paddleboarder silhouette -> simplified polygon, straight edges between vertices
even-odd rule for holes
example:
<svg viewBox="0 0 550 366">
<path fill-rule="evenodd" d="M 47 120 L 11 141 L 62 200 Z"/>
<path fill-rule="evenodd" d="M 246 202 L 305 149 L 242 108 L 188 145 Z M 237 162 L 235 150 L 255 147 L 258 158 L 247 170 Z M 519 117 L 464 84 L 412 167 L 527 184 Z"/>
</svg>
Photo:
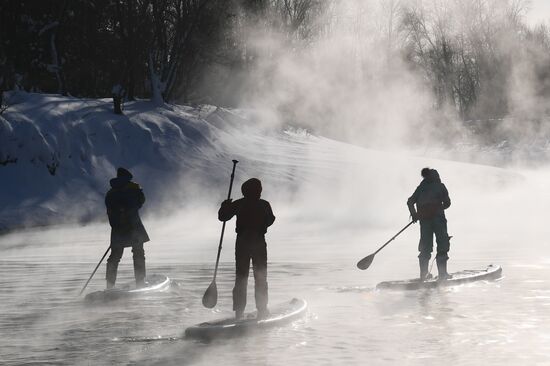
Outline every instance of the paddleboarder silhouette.
<svg viewBox="0 0 550 366">
<path fill-rule="evenodd" d="M 150 240 L 140 218 L 138 211 L 145 202 L 145 196 L 140 186 L 136 183 L 132 181 L 133 175 L 126 169 L 121 167 L 117 169 L 117 177 L 110 180 L 111 189 L 106 193 L 105 202 L 108 216 L 111 227 L 111 254 L 107 261 L 106 281 L 108 289 L 114 287 L 116 281 L 118 265 L 123 253 L 125 247 L 132 247 L 133 258 L 136 287 L 144 287 L 146 274 L 145 259 L 143 244 Z"/>
<path fill-rule="evenodd" d="M 438 279 L 443 280 L 448 279 L 450 276 L 447 271 L 448 252 L 450 248 L 450 238 L 447 231 L 447 221 L 445 215 L 444 210 L 450 207 L 451 202 L 447 188 L 441 181 L 439 174 L 435 169 L 424 168 L 420 171 L 423 179 L 412 195 L 408 200 L 407 203 L 413 222 L 420 221 L 420 240 L 418 248 L 419 252 L 420 280 L 423 281 L 427 279 L 429 262 L 433 248 L 433 237 L 435 233 L 437 245 L 437 250 L 436 261 L 438 269 Z"/>
<path fill-rule="evenodd" d="M 244 197 L 233 202 L 230 198 L 222 203 L 218 213 L 219 221 L 229 221 L 233 216 L 237 216 L 236 227 L 237 236 L 235 249 L 236 269 L 236 277 L 233 292 L 233 308 L 237 319 L 242 319 L 247 299 L 247 286 L 250 264 L 252 260 L 255 283 L 255 301 L 259 320 L 268 317 L 269 313 L 267 306 L 268 302 L 267 265 L 267 245 L 265 239 L 267 228 L 273 224 L 275 217 L 268 201 L 261 199 L 262 186 L 260 179 L 252 178 L 242 184 L 241 190 Z"/>
</svg>

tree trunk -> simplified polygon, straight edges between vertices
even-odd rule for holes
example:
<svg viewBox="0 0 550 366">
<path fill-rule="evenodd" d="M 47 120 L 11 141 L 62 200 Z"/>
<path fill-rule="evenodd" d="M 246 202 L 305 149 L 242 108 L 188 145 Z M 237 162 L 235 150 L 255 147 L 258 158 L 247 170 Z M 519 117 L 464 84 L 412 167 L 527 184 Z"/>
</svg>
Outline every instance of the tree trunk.
<svg viewBox="0 0 550 366">
<path fill-rule="evenodd" d="M 122 98 L 118 97 L 120 96 L 113 95 L 114 113 L 117 114 L 123 114 L 122 111 L 121 104 L 122 106 Z"/>
<path fill-rule="evenodd" d="M 164 105 L 164 84 L 161 79 L 161 76 L 156 73 L 152 57 L 153 56 L 149 55 L 149 69 L 150 73 L 151 93 L 151 100 L 154 104 L 159 105 Z"/>
<path fill-rule="evenodd" d="M 124 95 L 124 91 L 123 87 L 119 84 L 113 86 L 112 91 L 114 109 L 114 113 L 117 114 L 123 114 L 122 109 L 122 103 Z"/>
</svg>

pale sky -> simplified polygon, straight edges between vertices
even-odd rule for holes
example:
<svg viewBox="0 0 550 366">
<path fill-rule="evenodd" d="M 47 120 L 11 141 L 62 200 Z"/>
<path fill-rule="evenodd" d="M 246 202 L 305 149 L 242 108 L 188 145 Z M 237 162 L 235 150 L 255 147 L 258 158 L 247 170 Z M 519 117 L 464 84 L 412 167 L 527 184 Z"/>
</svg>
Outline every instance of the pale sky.
<svg viewBox="0 0 550 366">
<path fill-rule="evenodd" d="M 530 6 L 530 10 L 526 13 L 526 20 L 532 25 L 543 22 L 550 25 L 550 0 L 531 0 Z"/>
</svg>

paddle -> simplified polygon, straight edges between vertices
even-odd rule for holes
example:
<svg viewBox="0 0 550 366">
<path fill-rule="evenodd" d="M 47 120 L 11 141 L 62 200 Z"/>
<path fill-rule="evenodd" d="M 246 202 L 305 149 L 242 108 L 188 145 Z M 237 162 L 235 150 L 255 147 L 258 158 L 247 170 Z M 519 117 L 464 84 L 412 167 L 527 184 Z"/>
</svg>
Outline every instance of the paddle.
<svg viewBox="0 0 550 366">
<path fill-rule="evenodd" d="M 369 268 L 369 267 L 373 261 L 375 255 L 379 252 L 405 230 L 411 225 L 415 222 L 411 221 L 402 229 L 377 250 L 373 253 L 366 257 L 362 259 L 357 263 L 357 267 L 362 270 Z"/>
<path fill-rule="evenodd" d="M 216 261 L 214 274 L 213 279 L 211 283 L 205 292 L 202 299 L 202 304 L 207 308 L 213 308 L 217 303 L 217 292 L 216 279 L 218 268 L 219 261 L 222 245 L 226 223 L 225 220 L 222 225 L 222 228 L 219 243 Z M 228 201 L 231 197 L 231 193 L 234 179 L 235 169 L 238 162 L 237 160 L 233 160 L 233 166 L 230 183 L 228 195 Z"/>
<path fill-rule="evenodd" d="M 108 253 L 110 251 L 111 247 L 109 246 L 106 251 L 97 265 L 89 278 L 84 286 L 80 292 L 78 296 L 81 296 L 84 291 L 91 280 L 95 274 L 97 270 Z"/>
</svg>

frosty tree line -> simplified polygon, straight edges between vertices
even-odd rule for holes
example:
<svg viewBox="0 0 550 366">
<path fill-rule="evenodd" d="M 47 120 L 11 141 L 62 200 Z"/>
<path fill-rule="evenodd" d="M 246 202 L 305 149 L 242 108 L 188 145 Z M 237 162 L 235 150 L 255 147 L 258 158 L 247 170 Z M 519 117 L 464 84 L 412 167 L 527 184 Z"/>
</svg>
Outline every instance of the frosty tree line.
<svg viewBox="0 0 550 366">
<path fill-rule="evenodd" d="M 510 91 L 516 83 L 530 82 L 525 90 L 516 89 L 516 97 L 531 100 L 524 108 L 541 115 L 548 113 L 550 94 L 550 29 L 543 25 L 529 27 L 521 16 L 529 2 L 517 0 L 377 0 L 356 2 L 349 12 L 342 12 L 341 0 L 13 0 L 1 0 L 0 7 L 0 91 L 21 90 L 63 94 L 79 97 L 113 97 L 123 100 L 150 98 L 156 102 L 205 103 L 235 107 L 247 91 L 260 92 L 274 87 L 269 67 L 258 68 L 266 59 L 276 63 L 280 54 L 303 54 L 344 26 L 357 41 L 358 49 L 363 44 L 375 45 L 367 53 L 354 50 L 340 57 L 356 58 L 357 70 L 352 70 L 359 82 L 368 83 L 376 75 L 389 75 L 397 69 L 404 69 L 418 76 L 432 93 L 434 110 L 450 111 L 463 120 L 502 117 L 512 112 Z M 380 59 L 375 68 L 363 62 L 366 57 Z M 270 46 L 275 36 L 277 45 Z"/>
</svg>

